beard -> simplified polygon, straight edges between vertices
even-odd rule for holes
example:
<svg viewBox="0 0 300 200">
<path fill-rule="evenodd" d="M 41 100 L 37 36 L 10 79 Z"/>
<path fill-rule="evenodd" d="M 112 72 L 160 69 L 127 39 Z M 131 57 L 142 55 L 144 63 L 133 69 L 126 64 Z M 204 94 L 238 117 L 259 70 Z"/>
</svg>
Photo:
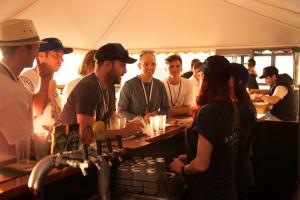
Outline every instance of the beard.
<svg viewBox="0 0 300 200">
<path fill-rule="evenodd" d="M 118 76 L 114 69 L 114 65 L 110 70 L 108 74 L 107 73 L 107 77 L 106 79 L 108 83 L 113 84 L 119 84 L 121 83 L 120 76 Z"/>
</svg>

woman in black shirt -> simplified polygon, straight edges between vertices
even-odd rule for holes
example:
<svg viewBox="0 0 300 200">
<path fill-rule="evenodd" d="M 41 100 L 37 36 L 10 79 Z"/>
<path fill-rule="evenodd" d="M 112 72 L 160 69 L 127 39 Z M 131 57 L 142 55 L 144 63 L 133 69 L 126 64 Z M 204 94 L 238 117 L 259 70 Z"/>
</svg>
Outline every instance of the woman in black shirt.
<svg viewBox="0 0 300 200">
<path fill-rule="evenodd" d="M 206 59 L 204 63 L 203 80 L 197 101 L 197 104 L 200 108 L 192 125 L 186 130 L 186 149 L 187 155 L 181 155 L 170 164 L 171 169 L 178 173 L 182 173 L 186 178 L 188 189 L 188 193 L 189 199 L 202 200 L 212 200 L 216 199 L 233 200 L 237 199 L 235 184 L 234 171 L 235 129 L 237 126 L 237 115 L 235 103 L 235 97 L 232 88 L 229 84 L 230 78 L 230 64 L 225 57 L 216 55 Z"/>
<path fill-rule="evenodd" d="M 236 181 L 238 193 L 239 200 L 245 200 L 249 199 L 250 190 L 254 185 L 254 177 L 252 165 L 250 158 L 250 150 L 254 137 L 254 130 L 256 119 L 256 111 L 254 106 L 246 89 L 248 78 L 248 71 L 243 65 L 235 63 L 231 63 L 231 70 L 233 81 L 233 85 L 235 96 L 237 97 L 239 118 L 238 139 L 237 164 L 236 162 Z"/>
</svg>

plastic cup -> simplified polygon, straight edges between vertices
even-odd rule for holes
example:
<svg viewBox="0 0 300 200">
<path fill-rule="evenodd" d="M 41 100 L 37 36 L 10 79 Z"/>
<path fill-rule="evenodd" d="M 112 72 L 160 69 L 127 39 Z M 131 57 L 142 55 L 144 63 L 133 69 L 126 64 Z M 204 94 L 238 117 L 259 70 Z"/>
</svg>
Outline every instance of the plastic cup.
<svg viewBox="0 0 300 200">
<path fill-rule="evenodd" d="M 150 116 L 149 118 L 150 122 L 150 126 L 154 134 L 157 134 L 159 131 L 159 118 L 156 116 Z"/>
<path fill-rule="evenodd" d="M 158 116 L 159 126 L 159 132 L 160 134 L 165 133 L 166 121 L 166 115 L 158 115 L 157 118 Z"/>
<path fill-rule="evenodd" d="M 108 130 L 116 130 L 121 129 L 126 127 L 126 117 L 119 117 L 115 118 L 111 118 L 109 121 Z"/>
<path fill-rule="evenodd" d="M 17 162 L 20 164 L 24 164 L 29 162 L 30 150 L 30 137 L 27 137 L 23 136 L 25 137 L 20 137 L 16 140 L 15 144 L 15 148 L 16 152 Z"/>
</svg>

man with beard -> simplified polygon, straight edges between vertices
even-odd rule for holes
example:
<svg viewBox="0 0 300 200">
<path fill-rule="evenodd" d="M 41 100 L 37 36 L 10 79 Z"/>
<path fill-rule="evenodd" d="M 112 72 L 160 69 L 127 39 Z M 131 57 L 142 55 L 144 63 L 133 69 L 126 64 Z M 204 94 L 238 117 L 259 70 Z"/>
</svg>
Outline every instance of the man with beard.
<svg viewBox="0 0 300 200">
<path fill-rule="evenodd" d="M 80 126 L 80 133 L 82 133 L 83 129 L 88 126 L 92 126 L 95 122 L 100 120 L 107 124 L 109 119 L 115 115 L 115 91 L 114 84 L 118 84 L 121 82 L 121 78 L 126 72 L 126 63 L 133 63 L 137 60 L 128 56 L 128 53 L 120 43 L 109 43 L 99 48 L 95 55 L 96 67 L 94 72 L 80 80 L 80 81 L 71 92 L 63 109 L 61 117 L 64 124 L 71 124 L 78 123 Z M 133 121 L 128 123 L 124 130 L 113 130 L 109 131 L 109 134 L 104 134 L 108 137 L 112 137 L 120 133 L 125 137 L 135 133 L 141 130 L 141 124 L 137 121 Z"/>
<path fill-rule="evenodd" d="M 161 81 L 153 77 L 156 67 L 156 59 L 153 51 L 143 51 L 140 55 L 140 61 L 138 65 L 139 69 L 141 70 L 141 74 L 127 81 L 121 89 L 120 94 L 120 98 L 118 104 L 118 111 L 129 119 L 135 118 L 137 116 L 143 116 L 144 120 L 148 121 L 150 116 L 154 116 L 157 114 L 162 114 L 167 115 L 170 109 L 166 92 L 164 85 Z"/>
</svg>

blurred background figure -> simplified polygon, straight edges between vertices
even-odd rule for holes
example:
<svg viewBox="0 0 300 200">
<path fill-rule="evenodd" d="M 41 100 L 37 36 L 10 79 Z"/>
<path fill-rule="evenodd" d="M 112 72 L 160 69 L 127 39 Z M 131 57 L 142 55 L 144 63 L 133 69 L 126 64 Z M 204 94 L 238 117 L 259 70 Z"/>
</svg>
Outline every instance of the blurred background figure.
<svg viewBox="0 0 300 200">
<path fill-rule="evenodd" d="M 190 71 L 186 72 L 181 75 L 181 77 L 188 79 L 193 75 L 193 70 L 192 72 L 193 67 L 196 63 L 201 62 L 199 59 L 196 58 L 191 61 Z"/>
<path fill-rule="evenodd" d="M 203 79 L 203 63 L 201 62 L 197 62 L 193 67 L 193 76 L 189 79 L 192 81 L 193 89 L 193 97 L 192 106 L 196 106 L 196 100 L 199 94 L 200 88 L 201 88 L 201 84 Z"/>
<path fill-rule="evenodd" d="M 250 58 L 247 63 L 247 67 L 249 75 L 248 83 L 247 85 L 248 89 L 259 89 L 259 88 L 258 84 L 256 80 L 257 74 L 255 70 L 256 61 L 252 58 Z"/>
<path fill-rule="evenodd" d="M 66 84 L 63 90 L 62 95 L 62 106 L 64 106 L 67 101 L 67 99 L 69 95 L 73 89 L 82 78 L 87 75 L 93 72 L 94 72 L 95 66 L 95 61 L 94 57 L 97 50 L 90 50 L 85 56 L 81 65 L 78 70 L 78 74 L 82 77 L 80 77 Z"/>
</svg>

